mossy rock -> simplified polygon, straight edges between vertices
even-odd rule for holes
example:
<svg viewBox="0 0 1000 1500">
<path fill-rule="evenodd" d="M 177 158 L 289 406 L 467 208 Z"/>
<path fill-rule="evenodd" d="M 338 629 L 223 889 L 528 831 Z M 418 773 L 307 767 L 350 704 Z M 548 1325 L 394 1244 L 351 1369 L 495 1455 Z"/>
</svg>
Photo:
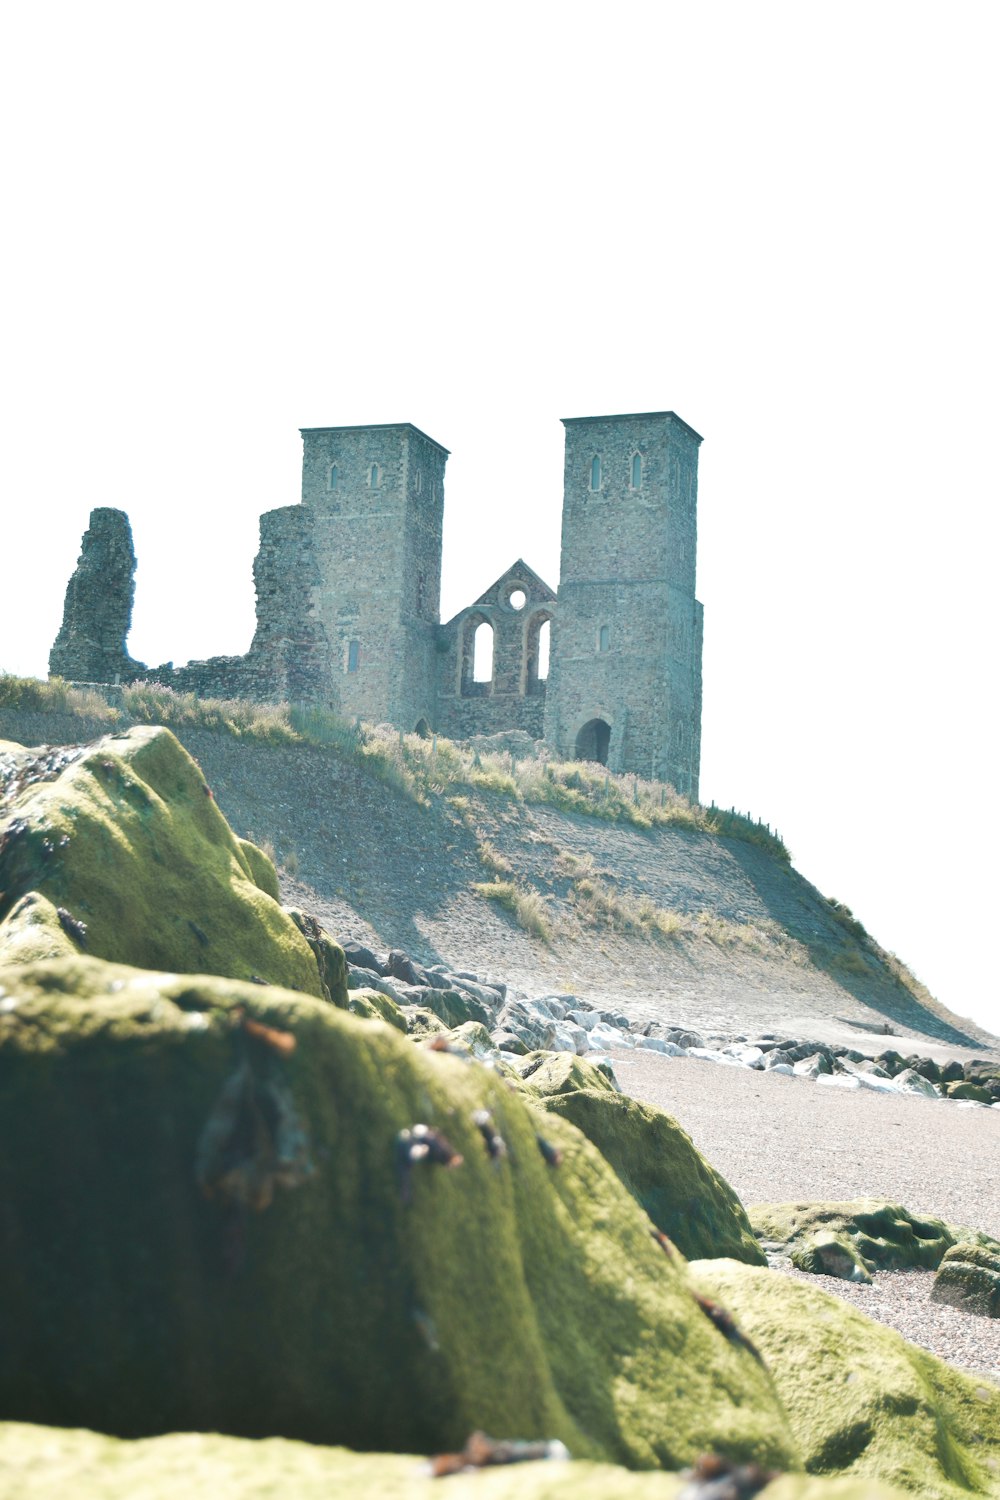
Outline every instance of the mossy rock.
<svg viewBox="0 0 1000 1500">
<path fill-rule="evenodd" d="M 844 1474 L 883 1481 L 909 1491 L 941 1497 L 1000 1493 L 1000 1387 L 964 1375 L 833 1296 L 779 1272 L 749 1268 L 732 1261 L 702 1261 L 690 1268 L 703 1293 L 725 1306 L 740 1329 L 761 1351 L 802 1449 L 807 1471 L 815 1475 Z"/>
<path fill-rule="evenodd" d="M 981 1084 L 967 1081 L 960 1081 L 943 1084 L 943 1090 L 947 1098 L 960 1101 L 967 1100 L 989 1105 L 993 1104 L 993 1096 L 987 1087 Z"/>
<path fill-rule="evenodd" d="M 426 1462 L 410 1454 L 362 1453 L 275 1438 L 253 1441 L 210 1433 L 184 1433 L 128 1442 L 93 1432 L 3 1422 L 0 1426 L 0 1492 L 33 1500 L 135 1500 L 175 1500 L 179 1490 L 223 1500 L 327 1500 L 340 1496 L 363 1496 L 367 1500 L 459 1500 L 587 1500 L 677 1500 L 685 1481 L 677 1474 L 631 1472 L 616 1466 L 586 1462 L 541 1462 L 486 1469 L 445 1484 L 429 1476 Z M 822 1480 L 799 1474 L 785 1474 L 761 1492 L 767 1500 L 903 1500 L 903 1492 L 887 1486 L 846 1479 Z"/>
<path fill-rule="evenodd" d="M 587 1089 L 619 1093 L 610 1065 L 601 1066 L 583 1057 L 567 1052 L 553 1053 L 535 1050 L 518 1059 L 515 1067 L 530 1092 L 542 1097 Z"/>
<path fill-rule="evenodd" d="M 470 1054 L 480 1060 L 497 1058 L 498 1051 L 487 1028 L 480 1022 L 468 1021 L 453 1029 L 451 1035 L 456 1043 L 467 1048 Z"/>
<path fill-rule="evenodd" d="M 759 1239 L 769 1247 L 783 1250 L 795 1259 L 818 1234 L 834 1235 L 852 1250 L 869 1272 L 879 1269 L 936 1268 L 944 1254 L 963 1232 L 933 1217 L 915 1215 L 899 1205 L 873 1198 L 843 1202 L 806 1202 L 751 1205 L 748 1210 L 749 1219 Z"/>
<path fill-rule="evenodd" d="M 417 1039 L 448 1035 L 449 1029 L 441 1019 L 431 1010 L 424 1006 L 401 1006 L 400 1011 L 405 1020 L 408 1034 Z"/>
<path fill-rule="evenodd" d="M 333 940 L 315 917 L 297 908 L 284 909 L 311 949 L 317 966 L 324 995 L 341 1009 L 348 1009 L 348 967 L 345 953 L 342 947 Z"/>
<path fill-rule="evenodd" d="M 872 1280 L 869 1270 L 848 1237 L 825 1229 L 811 1235 L 793 1245 L 790 1257 L 793 1265 L 801 1271 L 813 1274 L 821 1274 L 858 1283 L 870 1284 Z"/>
<path fill-rule="evenodd" d="M 389 1026 L 373 1026 L 322 1001 L 224 978 L 154 974 L 81 958 L 0 971 L 0 1138 L 17 1146 L 0 1153 L 3 1261 L 0 1270 L 0 1408 L 10 1419 L 99 1428 L 125 1437 L 195 1429 L 405 1452 L 456 1450 L 476 1427 L 500 1436 L 560 1438 L 576 1458 L 676 1469 L 709 1449 L 781 1469 L 797 1467 L 798 1451 L 765 1371 L 706 1318 L 691 1295 L 685 1262 L 662 1254 L 646 1218 L 597 1150 L 570 1124 L 552 1115 L 544 1128 L 563 1160 L 551 1167 L 539 1149 L 537 1112 L 486 1067 L 416 1046 Z M 453 1169 L 419 1160 L 401 1178 L 397 1133 L 418 1123 L 440 1128 L 464 1161 Z M 472 1115 L 488 1109 L 508 1152 L 492 1157 Z"/>
<path fill-rule="evenodd" d="M 280 903 L 280 890 L 278 876 L 273 863 L 263 850 L 249 840 L 237 837 L 237 843 L 246 860 L 252 878 L 257 886 L 275 901 Z"/>
<path fill-rule="evenodd" d="M 407 1020 L 400 1008 L 391 998 L 374 989 L 349 990 L 347 1008 L 351 1014 L 364 1019 L 379 1019 L 405 1033 L 408 1031 Z"/>
<path fill-rule="evenodd" d="M 548 1095 L 540 1100 L 541 1108 L 571 1122 L 593 1142 L 652 1221 L 689 1258 L 728 1256 L 757 1265 L 766 1263 L 742 1205 L 733 1189 L 701 1156 L 686 1133 L 670 1116 L 653 1106 L 606 1089 L 581 1089 Z"/>
<path fill-rule="evenodd" d="M 991 1247 L 966 1241 L 960 1241 L 946 1252 L 938 1269 L 931 1293 L 932 1300 L 959 1307 L 969 1313 L 996 1318 L 1000 1316 L 1000 1245 L 994 1241 Z"/>
<path fill-rule="evenodd" d="M 318 997 L 324 992 L 310 947 L 272 896 L 264 891 L 263 854 L 250 855 L 229 828 L 194 761 L 167 729 L 143 727 L 100 739 L 51 780 L 31 786 L 3 804 L 0 855 L 0 963 L 37 961 L 81 951 L 109 960 L 173 973 L 211 973 L 278 984 Z"/>
<path fill-rule="evenodd" d="M 437 1015 L 447 1029 L 453 1029 L 470 1021 L 479 1022 L 488 1027 L 491 1023 L 491 1017 L 485 1006 L 474 997 L 456 989 L 440 989 L 430 988 L 425 991 L 422 997 L 423 1005 Z"/>
</svg>

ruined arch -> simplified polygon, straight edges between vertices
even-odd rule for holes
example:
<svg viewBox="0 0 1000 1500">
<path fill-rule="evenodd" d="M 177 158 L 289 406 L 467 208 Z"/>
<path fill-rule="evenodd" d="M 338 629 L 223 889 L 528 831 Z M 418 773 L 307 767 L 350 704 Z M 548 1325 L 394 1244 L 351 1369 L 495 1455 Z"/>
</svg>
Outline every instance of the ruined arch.
<svg viewBox="0 0 1000 1500">
<path fill-rule="evenodd" d="M 575 745 L 575 759 L 593 761 L 607 766 L 610 743 L 611 727 L 606 720 L 600 717 L 596 717 L 587 721 L 577 733 Z"/>
</svg>

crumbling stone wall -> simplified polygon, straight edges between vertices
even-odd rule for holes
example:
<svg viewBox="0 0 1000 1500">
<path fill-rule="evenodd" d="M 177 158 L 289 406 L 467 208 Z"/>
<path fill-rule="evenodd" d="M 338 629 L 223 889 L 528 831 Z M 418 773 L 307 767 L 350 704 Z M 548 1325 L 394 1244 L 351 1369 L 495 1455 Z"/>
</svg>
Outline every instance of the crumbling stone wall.
<svg viewBox="0 0 1000 1500">
<path fill-rule="evenodd" d="M 66 591 L 62 624 L 50 653 L 49 674 L 76 681 L 113 682 L 130 680 L 144 670 L 143 665 L 130 659 L 125 646 L 131 623 L 136 562 L 129 519 L 122 510 L 100 507 L 91 511 L 89 527 L 83 537 L 79 559 Z"/>
</svg>

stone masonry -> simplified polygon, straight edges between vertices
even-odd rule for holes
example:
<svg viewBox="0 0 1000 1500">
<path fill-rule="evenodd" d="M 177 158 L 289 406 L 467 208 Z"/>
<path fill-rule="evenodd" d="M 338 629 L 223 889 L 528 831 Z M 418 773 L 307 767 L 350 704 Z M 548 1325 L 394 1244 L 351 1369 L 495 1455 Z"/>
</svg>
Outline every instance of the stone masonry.
<svg viewBox="0 0 1000 1500">
<path fill-rule="evenodd" d="M 439 616 L 444 484 L 448 451 L 409 423 L 305 429 L 301 504 L 265 513 L 254 571 L 258 625 L 248 654 L 148 669 L 127 655 L 135 562 L 127 517 L 119 510 L 95 509 L 67 595 L 63 624 L 50 656 L 50 672 L 78 681 L 107 682 L 147 679 L 200 695 L 314 704 L 348 716 L 457 739 L 517 729 L 544 740 L 558 757 L 597 760 L 612 769 L 666 781 L 697 799 L 700 750 L 702 609 L 695 596 L 698 434 L 672 412 L 567 419 L 561 576 L 558 595 L 520 558 L 485 593 L 445 624 Z"/>
</svg>

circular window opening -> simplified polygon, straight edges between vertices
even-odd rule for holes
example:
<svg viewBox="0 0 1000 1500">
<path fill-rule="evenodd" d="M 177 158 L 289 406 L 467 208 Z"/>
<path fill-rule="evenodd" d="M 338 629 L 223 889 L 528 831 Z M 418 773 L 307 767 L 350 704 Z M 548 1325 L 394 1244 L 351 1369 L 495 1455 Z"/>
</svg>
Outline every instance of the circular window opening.
<svg viewBox="0 0 1000 1500">
<path fill-rule="evenodd" d="M 509 594 L 507 600 L 509 606 L 516 611 L 523 609 L 527 601 L 527 596 L 524 590 L 520 588 L 515 588 Z"/>
</svg>

